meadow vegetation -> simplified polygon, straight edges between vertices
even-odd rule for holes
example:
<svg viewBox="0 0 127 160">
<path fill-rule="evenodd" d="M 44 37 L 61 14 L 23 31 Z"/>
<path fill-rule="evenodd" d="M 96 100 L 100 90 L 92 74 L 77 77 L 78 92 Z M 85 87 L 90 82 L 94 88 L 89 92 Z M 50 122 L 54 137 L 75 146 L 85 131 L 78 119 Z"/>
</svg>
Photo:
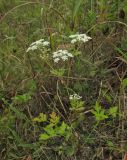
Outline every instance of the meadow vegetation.
<svg viewBox="0 0 127 160">
<path fill-rule="evenodd" d="M 0 0 L 0 160 L 95 160 L 127 160 L 127 0 L 30 0 Z"/>
</svg>

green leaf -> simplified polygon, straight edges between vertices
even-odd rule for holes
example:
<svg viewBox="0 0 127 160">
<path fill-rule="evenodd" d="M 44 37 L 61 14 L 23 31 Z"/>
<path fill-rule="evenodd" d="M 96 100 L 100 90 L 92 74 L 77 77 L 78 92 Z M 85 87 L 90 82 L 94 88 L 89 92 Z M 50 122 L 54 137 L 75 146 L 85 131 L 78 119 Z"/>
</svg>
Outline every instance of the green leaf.
<svg viewBox="0 0 127 160">
<path fill-rule="evenodd" d="M 98 102 L 96 102 L 96 104 L 94 108 L 95 109 L 90 112 L 93 113 L 95 117 L 95 118 L 97 121 L 101 121 L 107 119 L 108 117 L 109 116 L 105 114 L 105 109 L 104 109 L 100 106 Z"/>
<path fill-rule="evenodd" d="M 110 115 L 115 118 L 117 115 L 118 107 L 114 106 L 116 107 L 111 107 L 109 110 L 109 115 Z"/>
<path fill-rule="evenodd" d="M 111 96 L 106 94 L 105 96 L 106 100 L 110 103 L 112 102 Z"/>
<path fill-rule="evenodd" d="M 15 104 L 16 103 L 22 104 L 27 102 L 31 99 L 31 95 L 29 94 L 25 94 L 21 95 L 16 95 L 16 96 L 12 98 Z"/>
<path fill-rule="evenodd" d="M 58 133 L 63 136 L 65 133 L 66 127 L 67 129 L 67 123 L 66 125 L 63 121 L 61 125 L 59 128 L 59 129 Z"/>
<path fill-rule="evenodd" d="M 50 122 L 54 124 L 55 124 L 59 123 L 60 117 L 55 114 L 57 113 L 53 112 L 50 114 Z"/>
<path fill-rule="evenodd" d="M 51 137 L 45 133 L 43 134 L 41 134 L 39 140 L 47 140 Z"/>
<path fill-rule="evenodd" d="M 39 117 L 36 117 L 32 120 L 35 122 L 46 122 L 47 121 L 47 117 L 46 114 L 42 113 L 41 114 L 40 112 Z"/>
<path fill-rule="evenodd" d="M 115 146 L 112 141 L 108 140 L 107 143 L 109 149 L 111 150 L 115 148 Z"/>
<path fill-rule="evenodd" d="M 124 80 L 123 78 L 122 85 L 122 86 L 124 90 L 127 86 L 127 78 L 125 78 Z"/>
<path fill-rule="evenodd" d="M 57 132 L 56 134 L 54 127 L 53 129 L 52 124 L 47 125 L 45 128 L 44 126 L 44 131 L 51 137 L 52 137 L 56 136 Z"/>
<path fill-rule="evenodd" d="M 96 102 L 95 109 L 98 113 L 100 112 L 102 108 L 101 107 L 98 102 Z"/>
</svg>

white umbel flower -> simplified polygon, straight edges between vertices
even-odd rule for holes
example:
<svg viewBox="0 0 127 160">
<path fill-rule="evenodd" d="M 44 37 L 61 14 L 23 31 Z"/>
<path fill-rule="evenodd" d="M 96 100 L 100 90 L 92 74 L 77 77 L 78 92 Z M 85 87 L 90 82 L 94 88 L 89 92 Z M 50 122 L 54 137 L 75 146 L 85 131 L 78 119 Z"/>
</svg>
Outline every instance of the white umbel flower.
<svg viewBox="0 0 127 160">
<path fill-rule="evenodd" d="M 74 35 L 70 35 L 69 37 L 71 40 L 72 45 L 73 44 L 77 42 L 83 42 L 84 43 L 92 39 L 92 38 L 88 36 L 85 34 L 78 34 L 78 33 Z"/>
<path fill-rule="evenodd" d="M 75 93 L 76 94 L 70 95 L 69 99 L 72 100 L 80 100 L 82 97 Z"/>
<path fill-rule="evenodd" d="M 54 62 L 57 63 L 58 63 L 60 59 L 58 58 L 54 58 Z"/>
<path fill-rule="evenodd" d="M 26 52 L 29 52 L 30 50 L 33 51 L 37 49 L 37 46 L 33 45 L 34 46 L 30 46 L 27 50 Z"/>
<path fill-rule="evenodd" d="M 58 63 L 60 60 L 67 61 L 69 57 L 73 57 L 73 55 L 66 50 L 59 50 L 53 53 L 53 59 L 55 63 Z"/>
<path fill-rule="evenodd" d="M 37 49 L 42 48 L 48 47 L 50 44 L 49 42 L 44 40 L 45 39 L 40 39 L 40 40 L 33 42 L 28 48 L 26 52 L 37 50 Z"/>
<path fill-rule="evenodd" d="M 46 47 L 50 45 L 51 44 L 47 41 L 44 41 L 43 44 L 44 47 Z"/>
</svg>

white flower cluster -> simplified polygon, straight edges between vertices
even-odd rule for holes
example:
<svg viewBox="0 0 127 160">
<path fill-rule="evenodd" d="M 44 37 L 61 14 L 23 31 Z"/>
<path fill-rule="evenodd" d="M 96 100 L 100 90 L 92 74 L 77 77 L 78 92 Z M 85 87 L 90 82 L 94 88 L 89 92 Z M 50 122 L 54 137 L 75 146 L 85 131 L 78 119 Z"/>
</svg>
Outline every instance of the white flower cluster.
<svg viewBox="0 0 127 160">
<path fill-rule="evenodd" d="M 48 47 L 50 43 L 49 42 L 44 40 L 45 39 L 40 39 L 40 40 L 33 42 L 29 47 L 26 52 L 33 51 L 39 48 L 41 48 Z"/>
<path fill-rule="evenodd" d="M 69 99 L 72 100 L 80 100 L 82 97 L 75 93 L 76 94 L 70 95 Z"/>
<path fill-rule="evenodd" d="M 66 50 L 59 50 L 55 52 L 54 51 L 53 56 L 54 62 L 57 63 L 61 60 L 65 61 L 68 60 L 69 57 L 73 57 L 73 55 Z"/>
<path fill-rule="evenodd" d="M 92 38 L 88 36 L 85 34 L 78 34 L 78 33 L 74 35 L 70 35 L 69 38 L 72 39 L 71 42 L 73 44 L 77 42 L 84 42 L 84 43 L 92 39 Z"/>
</svg>

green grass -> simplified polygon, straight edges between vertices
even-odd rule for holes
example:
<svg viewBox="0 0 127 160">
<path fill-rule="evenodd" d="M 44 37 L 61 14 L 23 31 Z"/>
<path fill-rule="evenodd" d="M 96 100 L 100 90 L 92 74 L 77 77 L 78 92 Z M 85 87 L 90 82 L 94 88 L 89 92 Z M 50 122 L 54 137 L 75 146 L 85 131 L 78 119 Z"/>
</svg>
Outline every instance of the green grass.
<svg viewBox="0 0 127 160">
<path fill-rule="evenodd" d="M 127 72 L 127 33 L 127 4 L 126 0 L 121 1 L 111 0 L 107 1 L 101 0 L 94 1 L 86 0 L 49 0 L 43 1 L 39 0 L 35 1 L 11 0 L 1 0 L 0 3 L 0 138 L 0 159 L 3 160 L 57 160 L 94 160 L 117 159 L 124 160 L 127 148 L 127 133 L 126 128 L 127 112 L 126 108 L 127 104 L 126 98 L 127 90 L 126 78 Z M 67 50 L 75 56 L 67 61 L 58 63 L 54 63 L 52 53 L 60 49 Z M 26 52 L 30 44 L 42 38 L 51 43 L 49 49 L 36 50 L 31 52 Z M 71 44 L 69 36 L 78 33 L 85 33 L 92 38 L 89 42 L 83 43 Z M 75 100 L 68 99 L 69 97 L 76 93 L 83 98 Z"/>
</svg>

